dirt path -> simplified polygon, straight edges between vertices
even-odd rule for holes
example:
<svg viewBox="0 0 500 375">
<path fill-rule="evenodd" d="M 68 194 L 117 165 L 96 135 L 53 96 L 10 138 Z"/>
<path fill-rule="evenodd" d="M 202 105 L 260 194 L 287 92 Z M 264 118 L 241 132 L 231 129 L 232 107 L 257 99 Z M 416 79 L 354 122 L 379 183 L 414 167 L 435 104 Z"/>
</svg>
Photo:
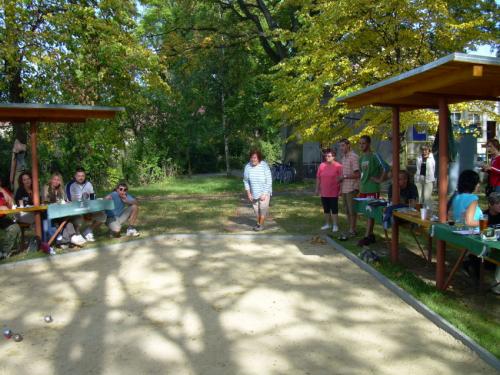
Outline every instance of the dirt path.
<svg viewBox="0 0 500 375">
<path fill-rule="evenodd" d="M 246 197 L 241 196 L 239 199 L 239 204 L 235 211 L 235 215 L 228 217 L 227 222 L 224 226 L 224 230 L 228 232 L 235 233 L 241 233 L 252 232 L 252 228 L 256 223 L 256 216 L 254 212 L 253 208 Z M 272 208 L 269 215 L 266 219 L 264 227 L 264 233 L 273 233 L 278 232 L 280 228 L 274 220 L 272 214 Z"/>
<path fill-rule="evenodd" d="M 0 310 L 3 325 L 25 335 L 22 343 L 1 339 L 0 344 L 0 373 L 21 375 L 114 374 L 173 374 L 177 375 L 274 374 L 497 374 L 463 345 L 425 319 L 345 258 L 326 245 L 311 242 L 305 238 L 217 235 L 160 237 L 116 245 L 98 251 L 90 250 L 29 263 L 1 266 L 2 301 Z M 52 313 L 55 322 L 46 325 L 42 316 Z"/>
</svg>

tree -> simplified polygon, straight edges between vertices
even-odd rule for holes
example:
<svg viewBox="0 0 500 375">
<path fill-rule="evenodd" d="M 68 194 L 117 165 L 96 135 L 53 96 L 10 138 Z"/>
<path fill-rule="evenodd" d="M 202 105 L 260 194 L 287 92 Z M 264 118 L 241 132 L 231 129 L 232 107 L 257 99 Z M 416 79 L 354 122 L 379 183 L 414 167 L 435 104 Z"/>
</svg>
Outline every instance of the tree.
<svg viewBox="0 0 500 375">
<path fill-rule="evenodd" d="M 143 46 L 136 32 L 136 20 L 137 14 L 134 1 L 75 1 L 49 0 L 25 1 L 2 0 L 0 15 L 0 58 L 3 70 L 0 76 L 1 99 L 16 102 L 71 103 L 94 105 L 120 105 L 133 108 L 146 103 L 139 94 L 145 86 L 166 88 L 159 73 L 157 55 Z M 55 142 L 68 139 L 78 143 L 69 143 L 59 151 L 61 157 L 73 164 L 91 165 L 94 171 L 106 171 L 111 155 L 119 150 L 125 132 L 120 129 L 120 120 L 105 124 L 107 129 L 100 131 L 98 124 L 76 128 L 63 126 L 42 128 L 41 137 L 42 149 L 51 150 L 55 149 Z M 50 156 L 41 152 L 42 162 Z M 96 132 L 101 134 L 102 138 L 96 138 Z M 77 165 L 66 166 L 71 169 Z M 104 155 L 96 159 L 97 154 Z"/>
<path fill-rule="evenodd" d="M 276 119 L 284 119 L 297 124 L 297 135 L 306 140 L 322 140 L 329 141 L 351 135 L 353 130 L 344 120 L 348 114 L 348 110 L 331 99 L 342 96 L 373 83 L 422 65 L 449 53 L 472 48 L 477 44 L 494 43 L 494 35 L 498 33 L 494 19 L 495 1 L 462 1 L 394 0 L 382 2 L 364 0 L 334 1 L 319 0 L 305 4 L 297 16 L 302 27 L 293 33 L 282 29 L 282 38 L 292 40 L 296 54 L 278 64 L 273 73 L 274 83 L 272 97 L 268 107 Z M 358 123 L 365 127 L 363 133 L 387 133 L 390 114 L 386 109 L 368 108 Z M 402 117 L 403 125 L 423 121 L 429 121 L 432 115 L 425 111 L 415 111 Z"/>
</svg>

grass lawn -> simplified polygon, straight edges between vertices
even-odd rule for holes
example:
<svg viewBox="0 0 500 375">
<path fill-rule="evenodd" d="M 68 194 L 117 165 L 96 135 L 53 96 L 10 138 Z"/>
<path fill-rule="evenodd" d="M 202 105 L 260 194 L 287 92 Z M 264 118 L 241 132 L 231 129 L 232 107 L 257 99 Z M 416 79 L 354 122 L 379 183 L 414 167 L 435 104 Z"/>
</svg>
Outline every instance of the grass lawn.
<svg viewBox="0 0 500 375">
<path fill-rule="evenodd" d="M 140 196 L 149 197 L 153 196 L 190 195 L 211 195 L 235 193 L 241 193 L 244 191 L 242 179 L 235 177 L 197 177 L 195 176 L 190 178 L 186 177 L 168 179 L 164 181 L 146 186 L 136 187 L 131 188 L 132 193 Z M 305 181 L 288 184 L 275 183 L 272 188 L 276 192 L 314 190 L 314 180 L 305 180 Z"/>
<path fill-rule="evenodd" d="M 167 233 L 187 233 L 202 232 L 225 233 L 231 220 L 238 216 L 237 211 L 242 204 L 242 183 L 240 178 L 205 178 L 174 179 L 146 187 L 131 187 L 131 193 L 144 198 L 141 203 L 139 228 L 143 237 Z M 374 265 L 377 269 L 422 302 L 456 326 L 496 356 L 500 358 L 500 298 L 491 294 L 479 294 L 473 287 L 462 291 L 459 286 L 451 291 L 443 292 L 437 291 L 434 286 L 434 266 L 426 265 L 407 229 L 400 229 L 401 250 L 401 263 L 395 266 L 386 259 Z M 271 215 L 280 228 L 275 234 L 303 234 L 318 235 L 323 221 L 319 198 L 310 195 L 286 194 L 277 194 L 271 201 Z M 304 183 L 287 185 L 275 185 L 275 191 L 295 191 L 312 190 L 314 182 L 309 181 Z M 107 244 L 131 240 L 127 238 L 113 239 L 108 238 L 106 229 L 102 228 L 96 234 L 97 244 Z M 8 262 L 46 256 L 41 253 L 23 253 L 9 259 Z M 358 238 L 340 243 L 353 253 L 358 254 L 361 250 L 356 244 Z M 382 241 L 383 235 L 382 228 L 376 226 L 379 248 L 388 252 Z M 365 219 L 359 219 L 357 229 L 360 234 L 364 231 Z M 453 258 L 458 253 L 450 249 L 447 254 L 447 259 Z M 340 228 L 347 228 L 342 214 L 340 220 Z"/>
</svg>

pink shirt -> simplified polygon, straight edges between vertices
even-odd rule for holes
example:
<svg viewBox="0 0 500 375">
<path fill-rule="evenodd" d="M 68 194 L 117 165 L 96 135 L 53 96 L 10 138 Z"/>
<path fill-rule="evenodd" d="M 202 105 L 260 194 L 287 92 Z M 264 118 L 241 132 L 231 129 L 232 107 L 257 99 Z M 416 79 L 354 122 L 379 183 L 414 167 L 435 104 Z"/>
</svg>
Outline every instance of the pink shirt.
<svg viewBox="0 0 500 375">
<path fill-rule="evenodd" d="M 331 164 L 322 161 L 319 167 L 317 173 L 317 178 L 319 182 L 320 190 L 320 197 L 338 197 L 340 190 L 340 184 L 336 177 L 342 176 L 342 165 L 335 161 Z"/>
</svg>

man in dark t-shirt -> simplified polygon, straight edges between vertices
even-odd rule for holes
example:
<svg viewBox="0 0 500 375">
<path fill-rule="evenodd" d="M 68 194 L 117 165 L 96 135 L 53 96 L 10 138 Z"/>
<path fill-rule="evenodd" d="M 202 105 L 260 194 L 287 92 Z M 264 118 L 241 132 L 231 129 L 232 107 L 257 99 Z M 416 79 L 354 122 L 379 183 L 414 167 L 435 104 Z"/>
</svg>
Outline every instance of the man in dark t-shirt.
<svg viewBox="0 0 500 375">
<path fill-rule="evenodd" d="M 500 224 L 500 193 L 493 192 L 488 196 L 488 200 L 489 206 L 487 209 L 483 210 L 483 214 L 489 215 L 488 216 L 488 225 L 492 227 L 493 227 Z"/>
<path fill-rule="evenodd" d="M 409 182 L 409 173 L 405 170 L 401 170 L 399 173 L 398 179 L 400 190 L 400 202 L 398 203 L 405 204 L 409 204 L 409 201 L 412 200 L 418 201 L 418 192 L 417 188 L 415 184 Z M 390 184 L 388 193 L 389 201 L 392 201 L 392 184 Z"/>
</svg>

